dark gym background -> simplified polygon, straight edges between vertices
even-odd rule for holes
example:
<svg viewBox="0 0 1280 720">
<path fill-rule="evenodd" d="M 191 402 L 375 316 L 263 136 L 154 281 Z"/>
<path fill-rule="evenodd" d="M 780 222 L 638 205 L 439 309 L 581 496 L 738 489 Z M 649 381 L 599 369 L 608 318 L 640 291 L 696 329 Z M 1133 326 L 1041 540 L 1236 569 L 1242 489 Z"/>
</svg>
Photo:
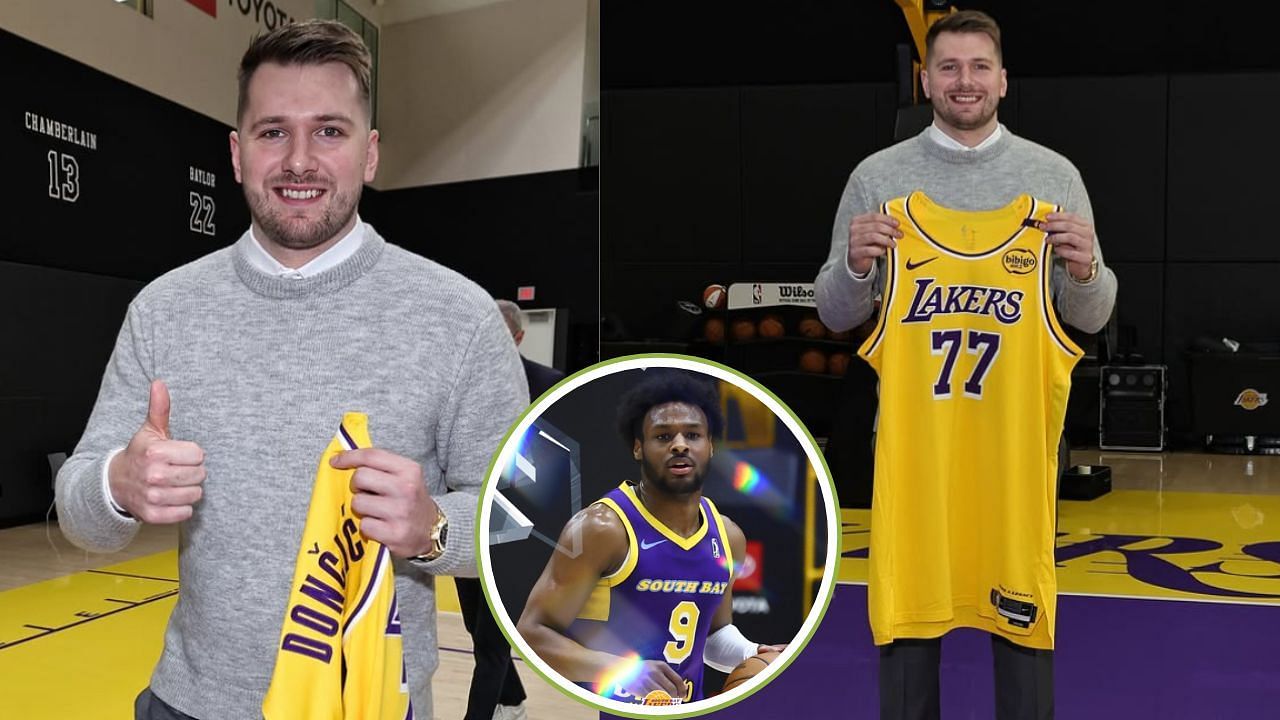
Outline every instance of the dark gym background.
<svg viewBox="0 0 1280 720">
<path fill-rule="evenodd" d="M 6 32 L 0 31 L 1 78 L 9 89 L 0 99 L 0 129 L 6 140 L 7 171 L 0 178 L 8 215 L 0 230 L 0 334 L 6 340 L 0 358 L 0 445 L 0 527 L 43 519 L 53 497 L 47 453 L 71 452 L 89 415 L 128 302 L 148 282 L 164 272 L 234 242 L 249 226 L 241 188 L 234 180 L 229 158 L 227 126 Z M 360 214 L 392 242 L 458 270 L 494 294 L 514 299 L 517 285 L 535 285 L 539 295 L 531 306 L 567 308 L 571 322 L 565 371 L 573 372 L 597 358 L 598 170 L 590 168 L 381 192 L 365 187 Z M 33 114 L 96 134 L 96 150 L 28 129 Z M 192 180 L 192 167 L 215 175 L 214 187 Z"/>
<path fill-rule="evenodd" d="M 796 635 L 804 618 L 803 495 L 808 464 L 798 441 L 775 416 L 773 447 L 745 449 L 737 446 L 746 437 L 741 413 L 735 411 L 736 397 L 727 413 L 725 438 L 718 442 L 703 491 L 723 513 L 743 528 L 749 542 L 762 542 L 762 589 L 757 593 L 735 592 L 735 622 L 747 637 L 765 643 L 784 643 Z M 581 462 L 581 507 L 586 507 L 625 479 L 638 480 L 638 465 L 614 428 L 618 398 L 643 377 L 643 370 L 625 370 L 602 377 L 572 391 L 544 412 L 540 418 L 579 443 Z M 573 512 L 567 488 L 567 462 L 546 464 L 541 460 L 564 453 L 541 453 L 533 446 L 528 456 L 538 465 L 538 481 L 503 493 L 535 523 L 534 528 L 554 541 Z M 552 547 L 533 536 L 524 540 L 493 545 L 488 556 L 503 602 L 513 622 L 519 618 L 524 602 L 551 555 Z M 786 501 L 773 508 L 733 488 L 733 474 L 737 459 L 757 464 L 780 489 L 792 484 L 796 496 L 783 491 Z M 825 562 L 825 524 L 821 493 L 816 496 L 815 566 L 820 568 Z M 782 468 L 786 468 L 795 475 L 784 478 Z"/>
<path fill-rule="evenodd" d="M 829 249 L 835 207 L 850 172 L 863 157 L 892 143 L 897 101 L 895 46 L 911 41 L 902 13 L 892 0 L 796 2 L 785 5 L 656 2 L 608 4 L 602 11 L 603 194 L 602 199 L 602 305 L 626 327 L 626 340 L 670 339 L 676 299 L 699 300 L 706 284 L 742 281 L 812 282 Z M 988 11 L 1001 23 L 1009 89 L 998 116 L 1012 131 L 1064 154 L 1080 169 L 1089 192 L 1105 257 L 1119 279 L 1116 350 L 1169 366 L 1167 418 L 1174 447 L 1193 445 L 1185 351 L 1197 336 L 1230 337 L 1250 345 L 1280 341 L 1280 249 L 1264 218 L 1276 191 L 1274 176 L 1280 149 L 1269 137 L 1280 108 L 1280 57 L 1274 51 L 1274 27 L 1260 7 L 1201 3 L 1029 2 L 977 0 L 956 6 Z M 1097 372 L 1073 398 L 1068 424 L 1075 445 L 1097 444 Z"/>
</svg>

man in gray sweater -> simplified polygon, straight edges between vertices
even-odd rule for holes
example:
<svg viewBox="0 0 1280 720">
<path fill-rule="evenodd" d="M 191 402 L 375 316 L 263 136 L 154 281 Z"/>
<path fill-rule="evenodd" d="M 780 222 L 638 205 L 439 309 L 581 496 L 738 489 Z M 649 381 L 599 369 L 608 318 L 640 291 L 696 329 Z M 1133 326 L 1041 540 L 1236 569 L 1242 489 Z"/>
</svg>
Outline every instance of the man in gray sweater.
<svg viewBox="0 0 1280 720">
<path fill-rule="evenodd" d="M 345 411 L 366 412 L 375 447 L 339 455 L 334 467 L 355 468 L 352 505 L 365 536 L 387 545 L 394 557 L 409 686 L 417 717 L 432 718 L 430 678 L 437 664 L 434 577 L 441 574 L 475 575 L 473 530 L 478 488 L 503 435 L 529 401 L 519 359 L 501 316 L 485 291 L 455 272 L 387 243 L 356 214 L 363 183 L 372 180 L 378 164 L 378 134 L 371 126 L 369 53 L 358 36 L 336 22 L 312 21 L 288 25 L 255 40 L 242 59 L 237 130 L 231 134 L 232 162 L 251 209 L 252 225 L 236 244 L 168 273 L 144 288 L 130 305 L 84 436 L 56 479 L 61 529 L 77 546 L 111 552 L 128 545 L 142 523 L 179 523 L 179 599 L 168 624 L 162 656 L 135 708 L 138 718 L 258 718 L 272 672 L 317 464 Z"/>
<path fill-rule="evenodd" d="M 934 108 L 934 123 L 918 136 L 871 155 L 855 167 L 841 199 L 835 220 L 830 253 L 816 280 L 815 297 L 822 320 L 837 332 L 859 325 L 872 314 L 874 298 L 883 290 L 885 252 L 903 236 L 896 220 L 877 211 L 882 203 L 922 189 L 935 202 L 956 210 L 989 210 L 1003 207 L 1023 193 L 1061 205 L 1065 211 L 1048 215 L 1046 230 L 1055 255 L 1050 286 L 1061 319 L 1082 330 L 1095 333 L 1106 323 L 1115 300 L 1116 277 L 1104 264 L 1094 231 L 1091 207 L 1080 174 L 1070 162 L 1053 151 L 1012 134 L 998 123 L 995 109 L 1008 88 L 1001 55 L 999 27 L 987 14 L 967 10 L 946 17 L 930 27 L 922 85 Z M 898 640 L 880 649 L 881 718 L 936 718 L 940 710 L 938 679 L 941 640 Z M 1023 648 L 993 635 L 997 685 L 998 718 L 1045 718 L 1053 714 L 1052 652 Z M 981 427 L 970 440 L 976 442 L 991 429 Z"/>
</svg>

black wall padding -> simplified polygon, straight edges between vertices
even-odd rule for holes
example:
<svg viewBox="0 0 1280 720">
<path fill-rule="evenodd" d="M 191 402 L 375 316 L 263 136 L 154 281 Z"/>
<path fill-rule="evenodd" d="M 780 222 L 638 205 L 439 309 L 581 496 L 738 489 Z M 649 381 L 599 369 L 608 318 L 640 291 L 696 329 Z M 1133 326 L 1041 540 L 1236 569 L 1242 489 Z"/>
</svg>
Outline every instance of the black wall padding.
<svg viewBox="0 0 1280 720">
<path fill-rule="evenodd" d="M 1280 262 L 1280 246 L 1265 217 L 1277 202 L 1276 168 L 1280 165 L 1280 147 L 1269 141 L 1267 133 L 1280 111 L 1280 73 L 1174 76 L 1170 83 L 1169 122 L 1169 214 L 1168 259 L 1184 261 L 1222 261 L 1227 260 Z"/>
<path fill-rule="evenodd" d="M 851 170 L 858 160 L 876 150 L 877 119 L 896 107 L 890 87 L 879 85 L 820 86 L 744 88 L 739 96 L 742 109 L 742 189 L 743 207 L 742 262 L 788 262 L 824 256 L 829 248 L 833 214 Z"/>
<path fill-rule="evenodd" d="M 0 444 L 0 467 L 6 468 L 0 479 L 0 526 L 43 517 L 52 497 L 46 454 L 72 451 L 84 428 L 128 303 L 143 284 L 138 281 L 0 261 L 0 303 L 8 310 L 0 316 L 0 337 L 10 338 L 0 356 L 0 431 L 7 440 Z"/>
<path fill-rule="evenodd" d="M 1161 261 L 1164 256 L 1165 217 L 1166 139 L 1165 126 L 1168 79 L 1165 75 L 1104 78 L 1036 78 L 1019 80 L 1017 132 L 1067 157 L 1081 171 L 1089 196 L 1107 261 Z"/>
<path fill-rule="evenodd" d="M 895 77 L 895 48 L 898 43 L 913 43 L 900 10 L 893 2 L 840 2 L 836 0 L 795 0 L 782 11 L 766 3 L 691 3 L 680 0 L 653 0 L 641 3 L 604 3 L 601 12 L 602 88 L 685 87 L 892 82 Z M 1169 2 L 1125 2 L 1090 0 L 1049 4 L 1016 0 L 969 0 L 956 6 L 990 12 L 1002 27 L 1005 66 L 1020 78 L 1248 71 L 1280 68 L 1271 23 L 1252 21 L 1247 11 L 1229 3 Z"/>
<path fill-rule="evenodd" d="M 0 99 L 0 130 L 6 138 L 6 172 L 0 175 L 0 191 L 13 211 L 0 229 L 0 260 L 146 280 L 234 241 L 249 224 L 241 189 L 232 176 L 227 126 L 9 33 L 0 31 L 0 53 L 7 61 L 0 73 L 8 90 Z M 41 119 L 93 134 L 95 148 L 44 133 Z M 192 168 L 213 174 L 213 186 L 192 180 Z"/>
<path fill-rule="evenodd" d="M 602 160 L 605 175 L 602 199 L 602 233 L 607 261 L 660 263 L 672 267 L 688 263 L 737 260 L 741 234 L 741 124 L 739 94 L 736 89 L 641 91 L 602 98 L 603 137 Z"/>
</svg>

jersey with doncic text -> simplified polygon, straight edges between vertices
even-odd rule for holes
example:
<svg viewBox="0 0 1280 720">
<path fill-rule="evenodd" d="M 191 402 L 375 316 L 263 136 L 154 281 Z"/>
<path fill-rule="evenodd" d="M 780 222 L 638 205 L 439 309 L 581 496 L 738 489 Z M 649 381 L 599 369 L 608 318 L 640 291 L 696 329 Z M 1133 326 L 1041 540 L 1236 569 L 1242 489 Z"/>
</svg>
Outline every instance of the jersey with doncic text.
<svg viewBox="0 0 1280 720">
<path fill-rule="evenodd" d="M 371 447 L 365 414 L 346 412 L 338 431 L 321 458 L 299 553 L 272 680 L 263 705 L 264 720 L 411 720 L 413 716 L 404 665 L 401 629 L 390 552 L 382 544 L 364 537 L 351 507 L 350 479 L 354 471 L 331 468 L 329 460 L 342 451 Z"/>
<path fill-rule="evenodd" d="M 629 678 L 621 667 L 587 686 L 596 693 L 621 702 L 644 704 L 678 704 L 702 699 L 703 653 L 710 624 L 732 581 L 733 559 L 721 516 L 709 498 L 700 498 L 701 526 L 689 539 L 679 536 L 650 513 L 637 496 L 634 486 L 624 482 L 597 501 L 613 510 L 623 522 L 628 538 L 628 553 L 621 568 L 601 579 L 583 611 L 570 627 L 568 635 L 586 647 L 637 660 L 665 661 L 685 680 L 685 696 L 671 699 L 659 691 L 646 698 L 634 696 L 623 687 Z"/>
<path fill-rule="evenodd" d="M 874 640 L 879 646 L 901 638 L 934 638 L 958 626 L 981 628 L 1031 648 L 1052 649 L 1057 590 L 1054 555 L 1057 455 L 1073 367 L 1083 352 L 1063 332 L 1051 302 L 1052 249 L 1038 223 L 1057 207 L 1024 194 L 1002 209 L 975 212 L 951 210 L 936 204 L 920 191 L 885 203 L 881 211 L 897 219 L 904 236 L 886 253 L 883 305 L 876 327 L 858 351 L 879 373 L 879 415 L 876 442 L 869 570 L 869 608 Z"/>
</svg>

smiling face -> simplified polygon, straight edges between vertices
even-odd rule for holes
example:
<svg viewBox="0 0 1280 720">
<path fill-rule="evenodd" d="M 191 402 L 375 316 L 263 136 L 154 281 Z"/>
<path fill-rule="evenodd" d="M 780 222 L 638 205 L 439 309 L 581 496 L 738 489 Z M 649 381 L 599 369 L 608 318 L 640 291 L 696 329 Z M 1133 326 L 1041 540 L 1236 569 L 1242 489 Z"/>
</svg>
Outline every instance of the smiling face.
<svg viewBox="0 0 1280 720">
<path fill-rule="evenodd" d="M 651 407 L 644 417 L 641 430 L 643 436 L 634 440 L 634 455 L 641 463 L 642 479 L 672 496 L 687 495 L 701 490 L 714 451 L 705 415 L 698 406 L 681 402 L 670 402 Z"/>
<path fill-rule="evenodd" d="M 256 235 L 261 242 L 294 251 L 316 250 L 316 255 L 352 230 L 363 184 L 373 180 L 378 162 L 378 132 L 370 129 L 368 113 L 353 71 L 341 62 L 284 65 L 268 62 L 256 68 L 248 87 L 247 99 L 238 130 L 231 134 L 232 161 L 236 179 L 243 184 Z"/>
<path fill-rule="evenodd" d="M 990 36 L 981 32 L 943 32 L 938 34 L 929 50 L 928 67 L 921 72 L 922 86 L 934 109 L 935 121 L 944 132 L 962 142 L 973 140 L 980 141 L 995 130 L 997 105 L 1007 92 L 1007 78 L 994 42 Z"/>
</svg>

